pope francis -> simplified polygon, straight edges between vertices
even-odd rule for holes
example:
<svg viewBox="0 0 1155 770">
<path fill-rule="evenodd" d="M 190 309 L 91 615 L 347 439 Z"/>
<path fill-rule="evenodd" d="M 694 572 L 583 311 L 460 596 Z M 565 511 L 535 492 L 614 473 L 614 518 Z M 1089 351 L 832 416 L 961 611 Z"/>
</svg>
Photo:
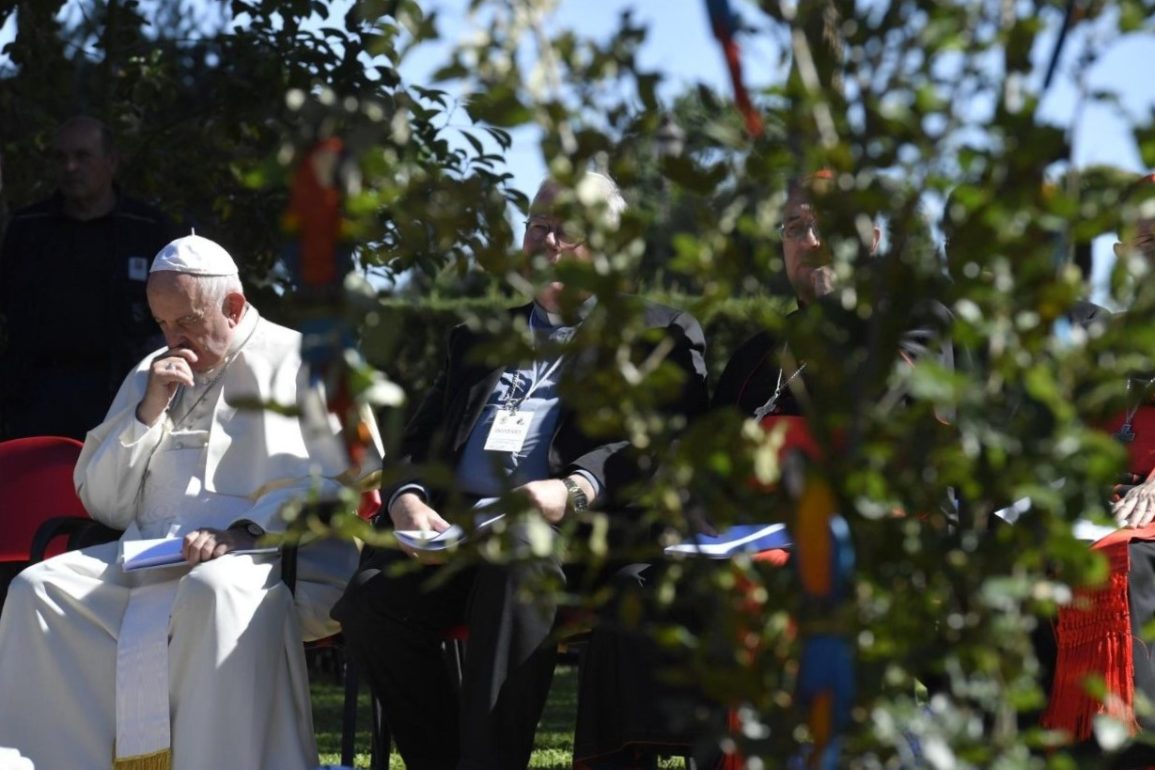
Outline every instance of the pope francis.
<svg viewBox="0 0 1155 770">
<path fill-rule="evenodd" d="M 167 568 L 125 573 L 116 543 L 66 553 L 25 570 L 12 584 L 0 622 L 0 746 L 16 747 L 42 769 L 307 770 L 317 764 L 301 640 L 330 633 L 327 615 L 357 561 L 351 543 L 302 549 L 296 600 L 280 581 L 277 554 L 245 553 L 264 532 L 284 529 L 281 507 L 304 494 L 334 494 L 339 481 L 375 468 L 350 469 L 328 430 L 316 432 L 297 417 L 242 406 L 248 401 L 296 404 L 304 386 L 299 334 L 263 319 L 245 299 L 234 260 L 215 242 L 193 235 L 173 241 L 155 257 L 146 289 L 150 307 L 168 346 L 144 359 L 125 379 L 104 422 L 88 433 L 73 479 L 91 516 L 125 532 L 122 540 L 179 537 L 183 562 Z"/>
</svg>

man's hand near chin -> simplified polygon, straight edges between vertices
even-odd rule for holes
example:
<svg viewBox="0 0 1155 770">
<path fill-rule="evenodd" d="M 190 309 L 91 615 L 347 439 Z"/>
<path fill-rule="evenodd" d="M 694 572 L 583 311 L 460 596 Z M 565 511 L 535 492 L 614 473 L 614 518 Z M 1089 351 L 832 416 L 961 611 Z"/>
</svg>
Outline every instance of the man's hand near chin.
<svg viewBox="0 0 1155 770">
<path fill-rule="evenodd" d="M 157 356 L 151 361 L 145 393 L 136 410 L 136 417 L 142 423 L 150 427 L 156 423 L 167 409 L 179 386 L 193 387 L 195 381 L 193 375 L 192 366 L 196 364 L 198 358 L 194 351 L 184 348 L 172 348 Z"/>
</svg>

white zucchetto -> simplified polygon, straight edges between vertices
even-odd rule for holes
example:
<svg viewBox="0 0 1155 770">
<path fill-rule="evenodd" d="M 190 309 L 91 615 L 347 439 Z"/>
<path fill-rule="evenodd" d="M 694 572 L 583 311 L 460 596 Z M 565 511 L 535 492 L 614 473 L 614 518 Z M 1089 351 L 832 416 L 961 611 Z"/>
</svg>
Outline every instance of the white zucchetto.
<svg viewBox="0 0 1155 770">
<path fill-rule="evenodd" d="M 193 234 L 176 239 L 164 247 L 156 256 L 149 272 L 170 271 L 201 276 L 217 276 L 238 275 L 238 269 L 232 258 L 224 248 L 209 239 Z"/>
</svg>

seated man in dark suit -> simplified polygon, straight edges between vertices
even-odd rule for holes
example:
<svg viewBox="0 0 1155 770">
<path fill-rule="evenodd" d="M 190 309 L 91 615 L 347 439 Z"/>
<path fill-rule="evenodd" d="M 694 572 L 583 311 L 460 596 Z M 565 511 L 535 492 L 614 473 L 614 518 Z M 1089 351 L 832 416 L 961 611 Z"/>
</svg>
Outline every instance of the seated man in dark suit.
<svg viewBox="0 0 1155 770">
<path fill-rule="evenodd" d="M 401 755 L 410 770 L 446 770 L 450 768 L 523 768 L 528 765 L 536 727 L 551 683 L 556 651 L 549 639 L 559 600 L 553 587 L 566 585 L 566 572 L 557 554 L 505 563 L 433 565 L 401 573 L 396 562 L 408 560 L 402 551 L 370 550 L 333 616 L 342 623 L 351 653 L 367 673 Z M 460 325 L 451 331 L 445 366 L 406 429 L 401 454 L 412 476 L 386 490 L 382 520 L 397 530 L 445 530 L 450 524 L 442 515 L 452 498 L 479 499 L 513 492 L 552 527 L 592 506 L 614 511 L 650 462 L 628 435 L 591 435 L 574 410 L 575 387 L 604 349 L 562 356 L 558 350 L 573 335 L 575 343 L 601 329 L 608 309 L 594 295 L 568 302 L 574 293 L 552 276 L 538 283 L 533 303 L 511 311 L 530 330 L 536 361 L 483 360 L 498 335 Z M 577 211 L 582 222 L 598 221 L 604 230 L 615 228 L 626 204 L 613 181 L 600 174 L 586 173 L 570 191 L 551 179 L 542 184 L 532 204 L 523 244 L 525 254 L 550 268 L 565 260 L 593 261 L 595 244 L 576 234 L 565 211 Z M 679 382 L 661 407 L 674 423 L 702 411 L 707 402 L 701 326 L 690 314 L 617 294 L 611 302 L 629 308 L 648 342 L 632 346 L 630 356 L 643 380 L 655 373 L 640 362 L 660 356 Z M 440 658 L 441 631 L 465 622 L 469 635 L 460 699 Z M 511 542 L 529 544 L 535 521 L 509 527 Z M 450 470 L 437 485 L 431 462 Z"/>
</svg>

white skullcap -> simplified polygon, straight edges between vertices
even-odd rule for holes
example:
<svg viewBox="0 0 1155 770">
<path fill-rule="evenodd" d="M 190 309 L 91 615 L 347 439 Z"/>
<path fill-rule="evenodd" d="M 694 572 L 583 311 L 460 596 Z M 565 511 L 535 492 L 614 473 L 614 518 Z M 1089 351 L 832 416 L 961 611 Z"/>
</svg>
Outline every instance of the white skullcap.
<svg viewBox="0 0 1155 770">
<path fill-rule="evenodd" d="M 174 240 L 164 247 L 155 257 L 150 272 L 169 271 L 202 276 L 225 276 L 238 274 L 238 268 L 226 250 L 216 243 L 206 238 L 194 234 Z"/>
</svg>

